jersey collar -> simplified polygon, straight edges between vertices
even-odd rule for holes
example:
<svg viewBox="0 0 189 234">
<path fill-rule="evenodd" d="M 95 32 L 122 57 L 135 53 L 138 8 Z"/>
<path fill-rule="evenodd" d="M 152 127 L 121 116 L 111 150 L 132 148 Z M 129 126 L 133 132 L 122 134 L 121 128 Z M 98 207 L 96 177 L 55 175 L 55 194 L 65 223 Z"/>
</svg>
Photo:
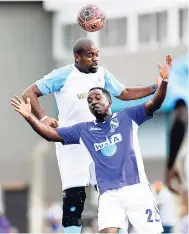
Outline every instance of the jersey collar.
<svg viewBox="0 0 189 234">
<path fill-rule="evenodd" d="M 102 122 L 98 122 L 95 120 L 92 122 L 96 125 L 99 124 L 103 124 L 110 120 L 111 119 L 117 116 L 117 113 L 114 113 L 110 116 L 111 117 L 106 120 Z"/>
</svg>

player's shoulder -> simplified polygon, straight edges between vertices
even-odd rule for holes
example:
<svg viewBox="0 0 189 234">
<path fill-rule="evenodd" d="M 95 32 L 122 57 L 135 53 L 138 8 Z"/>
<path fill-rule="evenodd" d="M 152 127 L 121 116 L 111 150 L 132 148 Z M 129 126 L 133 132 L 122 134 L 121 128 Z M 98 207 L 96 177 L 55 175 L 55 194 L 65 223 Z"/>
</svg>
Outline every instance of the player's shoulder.
<svg viewBox="0 0 189 234">
<path fill-rule="evenodd" d="M 128 113 L 129 109 L 129 107 L 126 107 L 122 109 L 117 112 L 116 111 L 117 116 L 123 117 L 122 116 Z"/>
<path fill-rule="evenodd" d="M 99 65 L 98 68 L 101 69 L 105 70 L 106 69 L 103 65 Z"/>
<path fill-rule="evenodd" d="M 64 84 L 66 80 L 74 68 L 72 64 L 71 65 L 67 65 L 62 67 L 57 68 L 53 70 L 49 73 L 44 76 L 44 77 L 40 79 L 35 82 L 38 87 L 40 90 L 41 92 L 43 89 L 45 94 L 46 94 L 50 92 L 54 92 L 59 90 Z M 44 90 L 47 85 L 48 85 L 48 89 L 47 87 L 46 90 Z"/>
<path fill-rule="evenodd" d="M 74 68 L 73 64 L 71 64 L 69 65 L 63 66 L 55 69 L 51 72 L 44 76 L 44 79 L 50 81 L 48 80 L 53 80 L 53 81 L 55 80 L 57 82 L 61 82 L 66 80 L 72 72 Z"/>
<path fill-rule="evenodd" d="M 118 111 L 117 113 L 116 111 L 116 115 L 121 121 L 121 119 L 127 117 L 125 116 L 130 117 L 130 109 L 132 108 L 128 107 L 127 107 L 123 108 L 123 109 Z"/>
<path fill-rule="evenodd" d="M 113 74 L 105 67 L 104 66 L 100 66 L 100 68 L 104 75 L 104 78 L 109 80 L 109 79 L 113 78 Z"/>
<path fill-rule="evenodd" d="M 106 70 L 106 69 L 103 65 L 99 65 L 98 70 L 98 72 L 101 72 L 105 74 Z"/>
<path fill-rule="evenodd" d="M 78 124 L 81 129 L 81 130 L 86 131 L 84 130 L 90 131 L 96 124 L 97 123 L 93 120 L 94 121 L 90 121 L 82 122 Z"/>
<path fill-rule="evenodd" d="M 111 74 L 108 69 L 104 66 L 103 65 L 99 65 L 97 74 L 99 75 L 99 74 L 103 76 L 106 80 L 107 79 L 111 76 Z"/>
<path fill-rule="evenodd" d="M 85 131 L 88 127 L 89 122 L 81 122 L 77 124 L 78 127 L 80 131 L 81 132 Z"/>
<path fill-rule="evenodd" d="M 58 73 L 63 75 L 67 75 L 71 73 L 73 71 L 74 67 L 74 65 L 72 64 L 68 64 L 70 65 L 66 65 L 53 70 L 52 72 Z"/>
</svg>

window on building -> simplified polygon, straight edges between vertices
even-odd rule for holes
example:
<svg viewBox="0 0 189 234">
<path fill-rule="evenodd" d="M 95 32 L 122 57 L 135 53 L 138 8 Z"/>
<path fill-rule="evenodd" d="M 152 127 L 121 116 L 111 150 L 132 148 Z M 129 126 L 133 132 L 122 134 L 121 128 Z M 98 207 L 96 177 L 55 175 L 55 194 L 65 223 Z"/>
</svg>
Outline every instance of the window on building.
<svg viewBox="0 0 189 234">
<path fill-rule="evenodd" d="M 124 18 L 120 18 L 108 19 L 105 26 L 99 33 L 99 43 L 100 47 L 105 48 L 105 47 L 124 46 L 126 45 L 126 36 L 127 24 L 127 20 L 124 16 Z"/>
<path fill-rule="evenodd" d="M 81 28 L 78 24 L 67 24 L 69 25 L 64 25 L 63 28 L 63 40 L 64 46 L 68 51 L 71 50 L 72 50 L 73 45 L 76 40 L 83 37 L 87 37 L 87 32 Z"/>
<path fill-rule="evenodd" d="M 166 42 L 167 34 L 167 12 L 163 11 L 165 12 L 159 12 L 151 14 L 149 14 L 139 15 L 138 20 L 138 27 L 139 43 L 143 44 L 144 43 L 162 43 Z"/>
<path fill-rule="evenodd" d="M 179 26 L 180 30 L 180 39 L 187 39 L 188 37 L 188 19 L 189 21 L 188 16 L 188 9 L 186 8 L 184 9 L 180 9 L 179 14 L 179 24 L 180 28 Z"/>
<path fill-rule="evenodd" d="M 155 27 L 155 14 L 146 14 L 144 15 L 140 15 L 138 19 L 138 28 L 139 42 L 142 43 L 148 42 L 155 41 L 156 36 Z"/>
<path fill-rule="evenodd" d="M 160 13 L 156 13 L 156 38 L 159 43 L 162 43 L 166 41 L 167 37 L 167 12 L 158 12 Z"/>
</svg>

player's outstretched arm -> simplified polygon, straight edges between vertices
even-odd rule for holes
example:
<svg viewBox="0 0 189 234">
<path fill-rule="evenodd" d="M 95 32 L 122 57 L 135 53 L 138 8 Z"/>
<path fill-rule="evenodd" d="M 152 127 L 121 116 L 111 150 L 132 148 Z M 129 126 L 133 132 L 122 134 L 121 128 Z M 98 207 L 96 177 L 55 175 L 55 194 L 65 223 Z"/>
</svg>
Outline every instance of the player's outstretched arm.
<svg viewBox="0 0 189 234">
<path fill-rule="evenodd" d="M 23 92 L 22 97 L 25 102 L 27 101 L 27 98 L 30 98 L 30 102 L 32 107 L 32 113 L 39 119 L 43 118 L 42 117 L 46 115 L 44 110 L 43 109 L 40 105 L 38 98 L 41 96 L 42 96 L 42 94 L 38 88 L 35 83 L 30 86 Z"/>
<path fill-rule="evenodd" d="M 58 142 L 62 142 L 63 141 L 61 137 L 60 137 L 55 129 L 41 122 L 31 113 L 31 109 L 30 98 L 27 98 L 26 103 L 21 99 L 18 97 L 16 96 L 10 100 L 12 105 L 18 113 L 20 113 L 31 126 L 38 134 L 48 141 Z"/>
<path fill-rule="evenodd" d="M 155 84 L 154 84 L 150 86 L 142 87 L 137 87 L 125 88 L 120 95 L 120 96 L 117 97 L 118 99 L 127 101 L 130 100 L 134 100 L 143 98 L 148 96 L 154 94 L 159 87 L 161 82 L 161 77 L 158 77 Z"/>
<path fill-rule="evenodd" d="M 22 97 L 26 103 L 27 98 L 30 98 L 30 102 L 32 107 L 32 113 L 39 119 L 41 119 L 41 123 L 42 122 L 50 126 L 55 128 L 58 127 L 58 123 L 56 119 L 46 116 L 44 109 L 41 106 L 38 99 L 42 94 L 38 88 L 35 83 L 30 86 L 23 92 Z M 44 121 L 43 119 L 44 117 Z"/>
<path fill-rule="evenodd" d="M 124 101 L 135 100 L 143 98 L 148 96 L 154 94 L 158 87 L 158 85 L 157 84 L 153 84 L 155 85 L 144 87 L 129 88 L 125 88 L 122 92 L 117 98 Z"/>
<path fill-rule="evenodd" d="M 154 96 L 150 101 L 145 104 L 146 114 L 149 115 L 153 115 L 154 112 L 160 108 L 163 103 L 164 99 L 165 99 L 167 90 L 169 74 L 171 67 L 172 63 L 172 59 L 170 55 L 169 55 L 167 56 L 166 57 L 166 63 L 164 66 L 160 64 L 158 64 L 159 71 L 162 78 L 162 82 L 161 82 L 160 86 L 156 92 Z"/>
</svg>

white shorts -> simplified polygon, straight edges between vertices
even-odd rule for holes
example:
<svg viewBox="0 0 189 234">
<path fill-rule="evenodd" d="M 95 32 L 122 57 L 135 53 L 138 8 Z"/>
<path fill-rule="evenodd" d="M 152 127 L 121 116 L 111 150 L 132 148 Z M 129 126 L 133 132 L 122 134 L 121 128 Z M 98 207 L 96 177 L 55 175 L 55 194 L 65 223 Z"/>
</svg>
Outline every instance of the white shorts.
<svg viewBox="0 0 189 234">
<path fill-rule="evenodd" d="M 137 185 L 126 186 L 122 188 L 113 190 L 109 190 L 101 195 L 99 199 L 98 218 L 99 229 L 100 231 L 106 228 L 111 227 L 116 227 L 121 229 L 128 230 L 128 220 L 132 224 L 137 233 L 142 233 L 142 234 L 146 233 L 154 234 L 161 233 L 163 230 L 162 225 L 160 219 L 159 212 L 156 205 L 149 185 L 147 184 L 135 184 Z"/>
<path fill-rule="evenodd" d="M 90 184 L 95 185 L 96 183 L 96 178 L 95 174 L 94 163 L 88 151 L 84 145 L 67 145 L 65 146 L 60 143 L 56 143 L 56 152 L 60 173 L 62 184 L 62 189 L 64 190 L 69 188 L 82 186 L 86 186 Z"/>
</svg>

